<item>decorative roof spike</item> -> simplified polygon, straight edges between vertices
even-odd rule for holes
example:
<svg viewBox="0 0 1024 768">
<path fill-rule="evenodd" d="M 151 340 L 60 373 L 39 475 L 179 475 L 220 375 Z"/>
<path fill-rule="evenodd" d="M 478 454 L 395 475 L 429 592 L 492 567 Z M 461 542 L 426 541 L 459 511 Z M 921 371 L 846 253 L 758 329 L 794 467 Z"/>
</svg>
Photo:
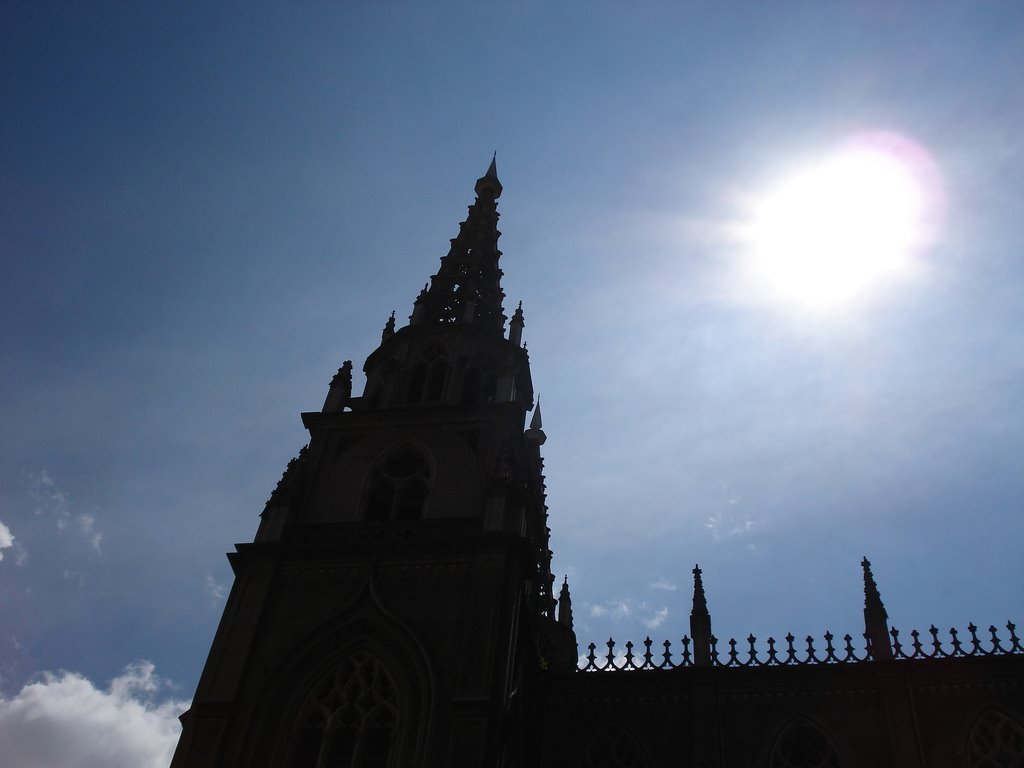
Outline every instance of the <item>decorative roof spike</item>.
<svg viewBox="0 0 1024 768">
<path fill-rule="evenodd" d="M 888 616 L 872 573 L 870 563 L 865 556 L 861 562 L 863 573 L 865 600 L 864 614 L 865 626 L 865 635 L 868 641 L 870 654 L 875 659 L 892 659 L 893 655 L 888 624 Z"/>
<path fill-rule="evenodd" d="M 395 332 L 395 323 L 396 317 L 394 309 L 391 313 L 389 318 L 386 323 L 382 333 L 382 342 L 385 341 L 393 336 Z"/>
<path fill-rule="evenodd" d="M 572 629 L 573 625 L 573 619 L 570 593 L 566 574 L 562 585 L 558 601 L 558 623 L 565 625 Z"/>
</svg>

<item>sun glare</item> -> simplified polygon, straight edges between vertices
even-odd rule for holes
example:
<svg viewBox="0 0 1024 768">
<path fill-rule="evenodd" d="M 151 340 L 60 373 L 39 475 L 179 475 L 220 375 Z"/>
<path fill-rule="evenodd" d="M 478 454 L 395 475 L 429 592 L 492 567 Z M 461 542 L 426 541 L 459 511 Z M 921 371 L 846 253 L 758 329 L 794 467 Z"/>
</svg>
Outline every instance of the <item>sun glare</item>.
<svg viewBox="0 0 1024 768">
<path fill-rule="evenodd" d="M 930 237 L 935 188 L 933 167 L 926 153 L 910 141 L 886 134 L 852 141 L 825 158 L 798 171 L 771 188 L 755 202 L 743 231 L 750 272 L 759 290 L 775 298 L 810 307 L 826 308 L 844 305 L 863 297 L 886 280 L 912 274 L 921 251 Z"/>
</svg>

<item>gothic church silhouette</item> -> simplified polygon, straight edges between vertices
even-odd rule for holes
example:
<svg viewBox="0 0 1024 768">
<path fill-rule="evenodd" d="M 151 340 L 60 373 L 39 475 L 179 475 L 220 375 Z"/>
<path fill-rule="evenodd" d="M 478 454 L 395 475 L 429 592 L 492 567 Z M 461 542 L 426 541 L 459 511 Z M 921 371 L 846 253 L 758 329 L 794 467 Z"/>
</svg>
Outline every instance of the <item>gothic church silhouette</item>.
<svg viewBox="0 0 1024 768">
<path fill-rule="evenodd" d="M 865 559 L 864 637 L 721 641 L 714 637 L 699 568 L 695 568 L 690 635 L 677 647 L 670 643 L 578 648 L 567 581 L 554 593 L 541 449 L 545 439 L 522 336 L 524 320 L 521 304 L 506 326 L 500 277 L 496 201 L 503 190 L 492 160 L 447 255 L 416 300 L 407 326 L 397 330 L 393 312 L 378 347 L 365 361 L 366 386 L 362 396 L 353 396 L 350 361 L 332 379 L 322 411 L 302 414 L 310 443 L 291 461 L 263 511 L 255 539 L 228 555 L 236 577 L 172 762 L 172 768 L 259 766 L 302 768 L 578 767 L 583 768 L 1007 768 L 1024 766 L 1024 652 L 1013 624 L 940 636 L 936 628 L 904 637 L 888 627 L 885 608 Z"/>
</svg>

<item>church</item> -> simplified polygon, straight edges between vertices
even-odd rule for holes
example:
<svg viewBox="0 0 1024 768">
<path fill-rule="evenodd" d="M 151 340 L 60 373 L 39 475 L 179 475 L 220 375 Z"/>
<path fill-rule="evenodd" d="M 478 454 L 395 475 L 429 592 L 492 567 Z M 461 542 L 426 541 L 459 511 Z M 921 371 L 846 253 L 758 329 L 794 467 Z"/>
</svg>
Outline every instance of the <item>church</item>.
<svg viewBox="0 0 1024 768">
<path fill-rule="evenodd" d="M 700 571 L 695 567 L 690 632 L 680 646 L 653 643 L 580 647 L 574 632 L 569 585 L 552 574 L 542 448 L 545 436 L 522 337 L 525 321 L 521 305 L 506 316 L 501 280 L 497 201 L 503 190 L 492 160 L 446 257 L 414 302 L 408 324 L 398 328 L 393 312 L 363 368 L 367 381 L 361 395 L 353 394 L 352 365 L 347 360 L 331 381 L 321 410 L 301 414 L 310 440 L 286 468 L 262 513 L 254 539 L 228 554 L 235 580 L 175 752 L 172 768 L 255 766 L 290 768 L 534 768 L 1021 768 L 1024 764 L 1024 649 L 1013 624 L 941 634 L 934 626 L 906 637 L 891 629 L 867 559 L 864 563 L 864 635 L 799 639 L 720 641 L 714 636 Z"/>
</svg>

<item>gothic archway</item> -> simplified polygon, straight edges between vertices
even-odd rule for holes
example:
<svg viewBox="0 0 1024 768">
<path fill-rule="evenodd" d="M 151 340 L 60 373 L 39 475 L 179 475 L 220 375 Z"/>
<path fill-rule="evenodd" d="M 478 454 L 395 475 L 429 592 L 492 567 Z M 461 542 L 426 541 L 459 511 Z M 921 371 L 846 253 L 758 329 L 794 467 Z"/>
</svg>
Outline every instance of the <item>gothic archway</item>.
<svg viewBox="0 0 1024 768">
<path fill-rule="evenodd" d="M 968 736 L 967 761 L 968 768 L 1024 768 L 1024 726 L 1001 710 L 993 707 L 984 711 L 975 722 Z"/>
<path fill-rule="evenodd" d="M 841 768 L 838 749 L 834 743 L 823 730 L 805 718 L 801 717 L 792 721 L 782 729 L 775 741 L 769 759 L 769 768 Z"/>
</svg>

